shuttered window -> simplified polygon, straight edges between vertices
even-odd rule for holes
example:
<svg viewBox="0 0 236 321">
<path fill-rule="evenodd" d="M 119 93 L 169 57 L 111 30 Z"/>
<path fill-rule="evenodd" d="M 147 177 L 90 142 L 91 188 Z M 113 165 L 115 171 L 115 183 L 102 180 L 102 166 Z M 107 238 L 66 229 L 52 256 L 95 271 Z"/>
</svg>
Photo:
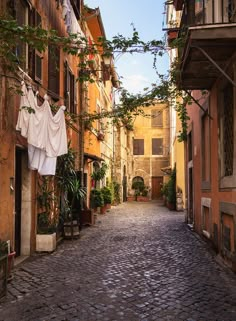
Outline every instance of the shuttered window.
<svg viewBox="0 0 236 321">
<path fill-rule="evenodd" d="M 163 155 L 163 138 L 153 138 L 152 141 L 152 155 Z"/>
<path fill-rule="evenodd" d="M 136 155 L 144 155 L 144 139 L 134 139 L 133 142 L 133 154 Z"/>
<path fill-rule="evenodd" d="M 42 61 L 43 57 L 42 53 L 41 53 L 37 51 L 31 46 L 29 46 L 28 53 L 28 64 L 29 74 L 31 78 L 41 83 L 42 79 Z M 29 12 L 29 24 L 30 26 L 35 28 L 37 27 L 41 27 L 42 29 L 42 20 L 40 15 L 33 7 Z"/>
<path fill-rule="evenodd" d="M 151 113 L 151 123 L 152 127 L 163 127 L 163 112 L 160 110 L 152 110 Z"/>
<path fill-rule="evenodd" d="M 65 94 L 64 94 L 67 110 L 71 113 L 75 114 L 76 113 L 75 94 L 75 78 L 70 69 L 67 62 L 65 62 L 64 67 L 64 84 Z"/>
<path fill-rule="evenodd" d="M 51 97 L 57 100 L 59 97 L 59 88 L 60 68 L 60 49 L 54 46 L 50 45 L 49 44 L 48 51 L 48 88 L 50 92 L 49 93 Z"/>
<path fill-rule="evenodd" d="M 29 8 L 26 2 L 24 1 L 14 1 L 14 11 L 16 20 L 19 26 L 26 25 L 28 22 L 28 12 Z M 27 51 L 28 47 L 26 43 L 22 42 L 21 42 L 17 45 L 16 50 L 16 54 L 19 60 L 20 67 L 24 70 L 27 69 Z"/>
</svg>

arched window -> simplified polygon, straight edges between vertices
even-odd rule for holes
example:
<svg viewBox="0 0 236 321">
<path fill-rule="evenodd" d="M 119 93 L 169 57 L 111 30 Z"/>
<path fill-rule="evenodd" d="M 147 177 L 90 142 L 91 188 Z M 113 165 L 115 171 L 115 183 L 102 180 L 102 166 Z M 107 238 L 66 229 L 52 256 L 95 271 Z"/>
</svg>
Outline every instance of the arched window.
<svg viewBox="0 0 236 321">
<path fill-rule="evenodd" d="M 133 178 L 132 183 L 132 184 L 136 182 L 140 182 L 144 183 L 144 181 L 142 177 L 141 176 L 137 176 Z"/>
</svg>

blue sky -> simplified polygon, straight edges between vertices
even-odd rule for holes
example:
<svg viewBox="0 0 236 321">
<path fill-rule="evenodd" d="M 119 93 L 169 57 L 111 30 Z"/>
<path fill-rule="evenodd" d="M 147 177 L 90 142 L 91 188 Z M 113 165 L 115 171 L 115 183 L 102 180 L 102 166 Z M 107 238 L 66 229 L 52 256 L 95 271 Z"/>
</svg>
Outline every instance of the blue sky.
<svg viewBox="0 0 236 321">
<path fill-rule="evenodd" d="M 110 39 L 118 33 L 128 37 L 132 36 L 132 27 L 132 22 L 139 33 L 141 39 L 145 41 L 156 39 L 162 41 L 164 34 L 162 30 L 162 23 L 165 18 L 163 14 L 164 10 L 164 0 L 90 0 L 85 0 L 85 4 L 92 8 L 100 7 L 100 10 L 107 38 Z M 133 93 L 141 92 L 143 88 L 148 87 L 157 80 L 156 74 L 152 67 L 153 57 L 149 54 L 137 54 L 133 55 L 125 54 L 115 59 L 116 69 L 119 75 L 123 77 L 121 80 L 123 82 L 123 86 Z M 168 56 L 167 54 L 163 57 L 158 59 L 158 71 L 163 74 L 165 73 L 168 68 Z"/>
</svg>

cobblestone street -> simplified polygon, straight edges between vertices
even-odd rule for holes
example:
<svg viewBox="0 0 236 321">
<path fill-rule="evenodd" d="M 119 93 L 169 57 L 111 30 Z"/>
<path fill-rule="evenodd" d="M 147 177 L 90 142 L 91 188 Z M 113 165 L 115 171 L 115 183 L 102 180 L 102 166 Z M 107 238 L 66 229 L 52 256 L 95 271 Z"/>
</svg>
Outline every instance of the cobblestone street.
<svg viewBox="0 0 236 321">
<path fill-rule="evenodd" d="M 0 321 L 40 321 L 44 320 L 93 321 L 97 320 L 106 321 L 161 321 L 170 320 L 179 321 L 183 320 L 194 321 L 236 321 L 236 276 L 225 267 L 217 263 L 213 254 L 204 242 L 194 235 L 184 223 L 184 214 L 179 212 L 172 212 L 156 203 L 133 203 L 122 204 L 113 208 L 105 215 L 99 215 L 96 226 L 82 230 L 80 240 L 66 241 L 59 245 L 57 251 L 50 255 L 36 255 L 17 266 L 14 278 L 8 286 L 8 296 L 0 301 Z"/>
</svg>

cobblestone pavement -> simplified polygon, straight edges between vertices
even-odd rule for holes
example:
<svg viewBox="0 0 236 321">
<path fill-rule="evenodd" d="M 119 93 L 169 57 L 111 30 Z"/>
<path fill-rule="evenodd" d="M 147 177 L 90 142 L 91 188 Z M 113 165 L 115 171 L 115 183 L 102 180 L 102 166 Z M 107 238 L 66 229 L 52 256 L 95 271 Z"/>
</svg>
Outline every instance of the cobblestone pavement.
<svg viewBox="0 0 236 321">
<path fill-rule="evenodd" d="M 0 321 L 47 321 L 52 320 L 59 321 L 63 320 L 74 321 L 165 321 L 169 320 L 180 321 L 236 321 L 236 275 L 216 262 L 214 255 L 208 249 L 207 245 L 197 237 L 185 226 L 183 213 L 171 212 L 156 203 L 133 203 L 123 204 L 113 208 L 107 215 L 99 215 L 97 226 L 84 229 L 79 240 L 64 241 L 52 255 L 39 255 L 32 257 L 18 266 L 15 271 L 15 276 L 8 288 L 8 296 L 0 302 Z"/>
</svg>

